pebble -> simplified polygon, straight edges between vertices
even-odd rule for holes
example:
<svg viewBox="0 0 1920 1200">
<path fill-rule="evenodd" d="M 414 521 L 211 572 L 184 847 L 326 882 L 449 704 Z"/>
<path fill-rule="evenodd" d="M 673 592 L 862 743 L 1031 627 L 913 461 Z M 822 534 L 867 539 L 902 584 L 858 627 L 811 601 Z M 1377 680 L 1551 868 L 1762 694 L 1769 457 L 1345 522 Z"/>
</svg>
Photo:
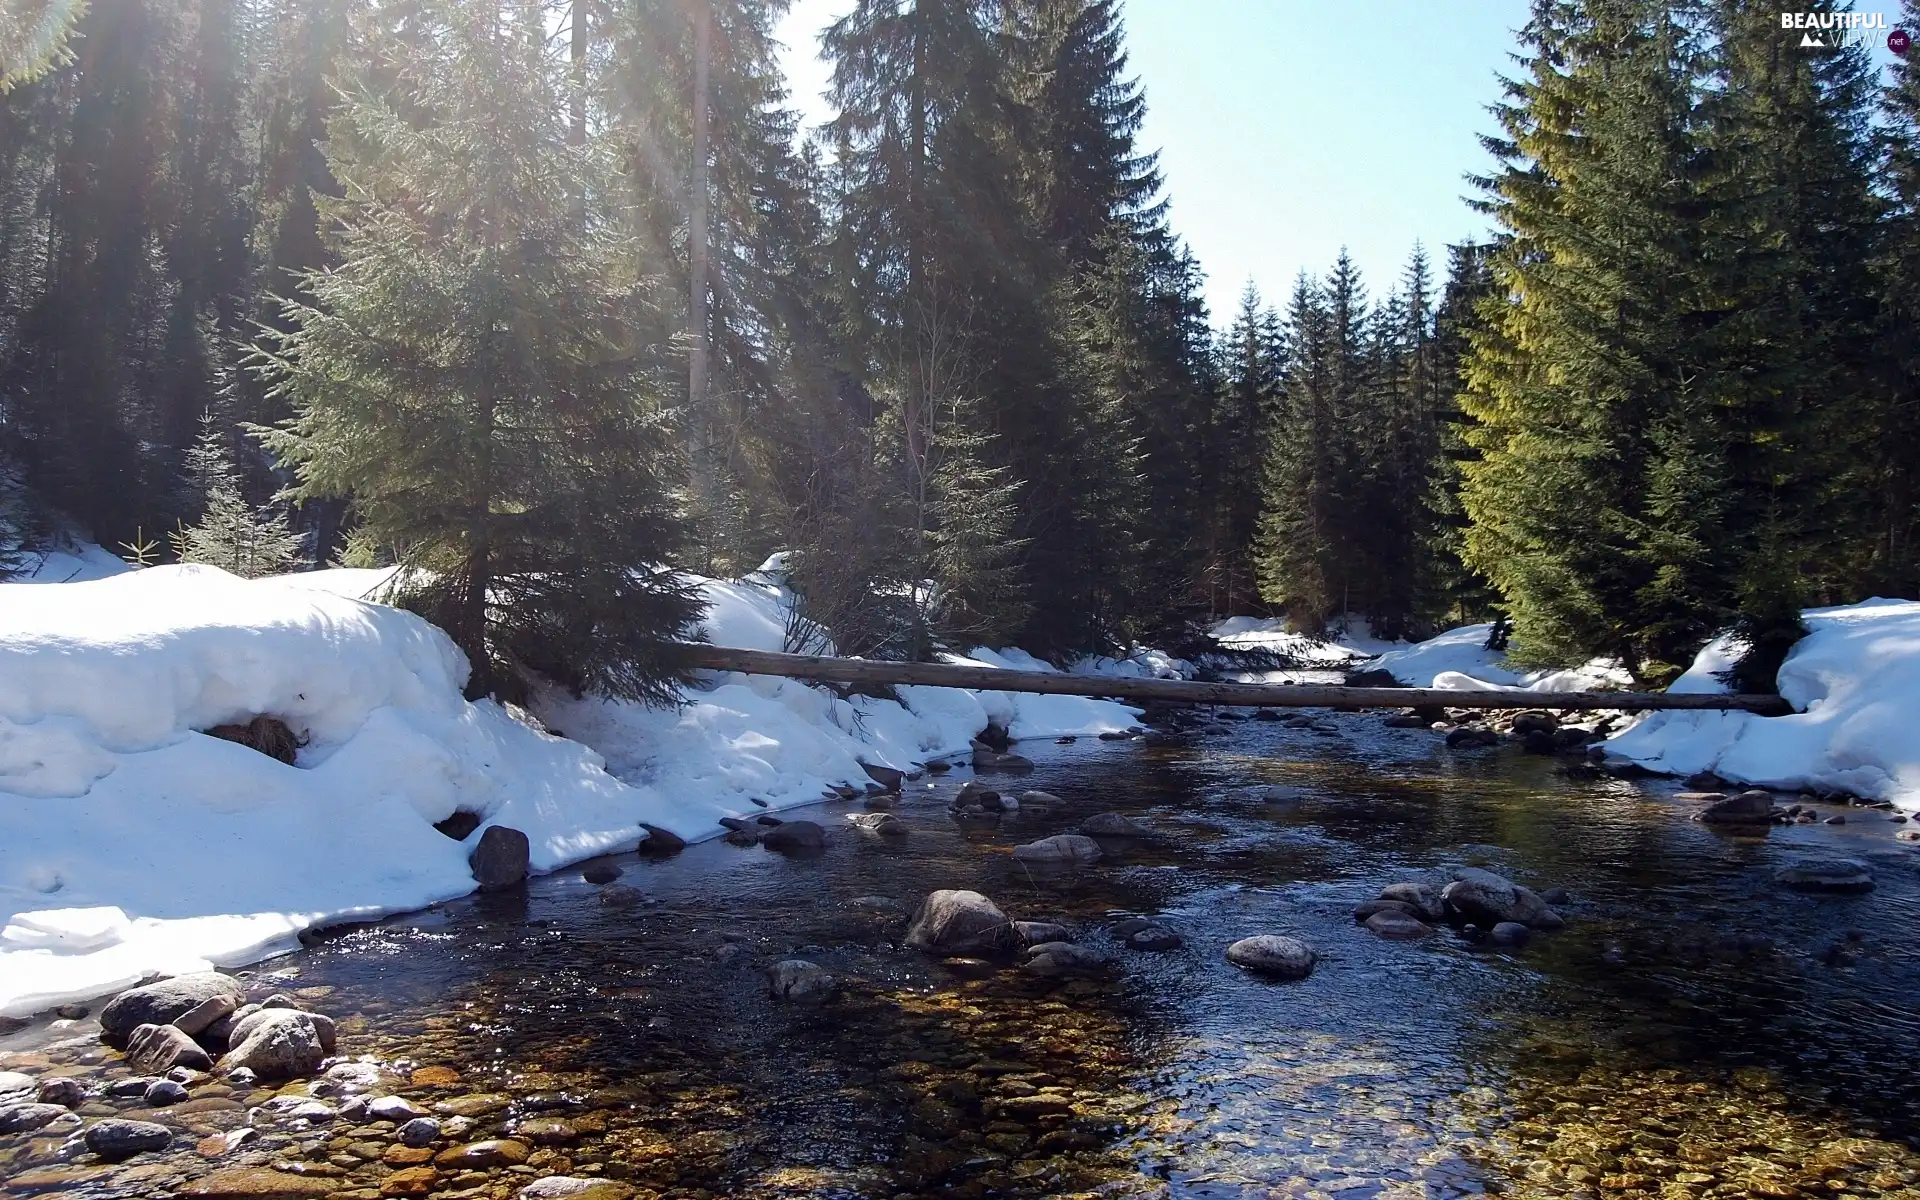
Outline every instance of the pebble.
<svg viewBox="0 0 1920 1200">
<path fill-rule="evenodd" d="M 174 1080 L 164 1078 L 156 1080 L 148 1086 L 143 1097 L 146 1104 L 152 1107 L 164 1107 L 185 1102 L 190 1098 L 187 1090 L 182 1084 Z"/>
<path fill-rule="evenodd" d="M 427 1110 L 419 1107 L 403 1097 L 395 1095 L 389 1095 L 370 1100 L 366 1106 L 366 1111 L 373 1119 L 392 1121 L 398 1124 L 418 1118 L 424 1118 L 428 1116 Z"/>
<path fill-rule="evenodd" d="M 440 1122 L 431 1117 L 421 1116 L 407 1121 L 399 1126 L 395 1135 L 397 1139 L 404 1147 L 420 1147 L 429 1146 L 440 1138 L 442 1132 Z"/>
<path fill-rule="evenodd" d="M 493 1139 L 449 1148 L 436 1156 L 434 1162 L 439 1167 L 453 1169 L 489 1168 L 520 1165 L 526 1161 L 531 1151 L 525 1142 L 512 1139 Z"/>
</svg>

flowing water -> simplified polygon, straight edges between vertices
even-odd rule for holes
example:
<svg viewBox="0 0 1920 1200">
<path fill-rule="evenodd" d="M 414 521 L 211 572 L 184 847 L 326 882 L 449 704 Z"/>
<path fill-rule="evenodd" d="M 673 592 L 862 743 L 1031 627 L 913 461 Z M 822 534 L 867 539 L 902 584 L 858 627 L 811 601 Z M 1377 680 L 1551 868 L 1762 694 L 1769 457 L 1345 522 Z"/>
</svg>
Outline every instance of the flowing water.
<svg viewBox="0 0 1920 1200">
<path fill-rule="evenodd" d="M 909 783 L 898 812 L 912 834 L 883 840 L 845 826 L 846 803 L 794 814 L 829 826 L 826 853 L 801 859 L 709 841 L 668 859 L 616 859 L 641 903 L 612 905 L 576 869 L 326 939 L 257 969 L 256 986 L 283 990 L 340 1019 L 342 1053 L 375 1057 L 405 1095 L 477 1117 L 476 1137 L 517 1131 L 533 1150 L 526 1162 L 399 1167 L 385 1122 L 354 1129 L 262 1122 L 263 1137 L 216 1158 L 181 1150 L 116 1166 L 53 1160 L 54 1139 L 0 1137 L 3 1195 L 189 1195 L 198 1178 L 255 1164 L 318 1194 L 511 1196 L 532 1178 L 557 1173 L 617 1181 L 606 1193 L 684 1197 L 1287 1196 L 1920 1196 L 1919 855 L 1883 813 L 1852 807 L 1847 824 L 1780 827 L 1735 837 L 1691 821 L 1672 781 L 1572 780 L 1511 749 L 1448 752 L 1431 732 L 1385 730 L 1378 715 L 1350 714 L 1323 730 L 1232 720 L 1132 743 L 1022 744 L 1039 768 L 1009 786 L 1052 791 L 1062 802 L 984 826 L 956 824 L 946 805 L 967 773 Z M 1450 931 L 1417 943 L 1378 940 L 1350 916 L 1385 883 L 1482 865 L 1538 888 L 1567 888 L 1569 928 L 1509 952 L 1472 945 Z M 1064 981 L 936 962 L 896 946 L 913 905 L 937 887 L 984 891 L 1016 918 L 1062 920 L 1113 960 L 1109 975 Z M 1150 824 L 1157 837 L 1078 871 L 1029 872 L 1007 851 L 1107 810 Z M 1305 982 L 1267 983 L 1224 962 L 1227 943 L 1263 931 L 1302 937 L 1322 956 Z M 1803 853 L 1846 854 L 1871 862 L 1879 885 L 1866 895 L 1810 895 L 1776 887 L 1772 870 Z M 843 980 L 839 999 L 815 1009 L 768 999 L 764 968 L 789 956 L 816 962 Z M 1102 930 L 1134 914 L 1162 916 L 1186 945 L 1161 954 L 1126 950 Z M 258 1092 L 180 1118 L 183 1147 L 245 1121 Z M 14 1065 L 84 1075 L 117 1069 L 77 1042 L 13 1059 Z M 1299 804 L 1265 803 L 1270 783 L 1304 788 Z"/>
</svg>

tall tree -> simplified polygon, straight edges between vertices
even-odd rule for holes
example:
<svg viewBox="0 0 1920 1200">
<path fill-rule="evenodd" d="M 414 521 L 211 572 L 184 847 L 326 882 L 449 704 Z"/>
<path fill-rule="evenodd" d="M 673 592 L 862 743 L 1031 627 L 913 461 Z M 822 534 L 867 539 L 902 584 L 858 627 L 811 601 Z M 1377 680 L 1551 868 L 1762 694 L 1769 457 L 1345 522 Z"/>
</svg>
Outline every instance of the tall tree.
<svg viewBox="0 0 1920 1200">
<path fill-rule="evenodd" d="M 298 497 L 350 496 L 363 536 L 385 544 L 405 568 L 399 586 L 469 654 L 471 697 L 509 685 L 515 666 L 607 694 L 667 698 L 657 639 L 676 633 L 698 609 L 688 587 L 666 565 L 683 533 L 670 497 L 676 462 L 661 436 L 661 384 L 618 335 L 660 302 L 631 272 L 629 237 L 602 213 L 577 214 L 576 196 L 611 196 L 615 155 L 605 138 L 571 146 L 563 67 L 548 56 L 542 8 L 504 10 L 463 0 L 427 0 L 411 9 L 409 37 L 369 28 L 369 59 L 328 128 L 327 157 L 344 196 L 325 203 L 339 265 L 305 277 L 313 302 L 290 301 L 291 328 L 263 351 L 262 368 L 298 416 L 268 435 L 268 444 L 299 472 Z"/>
</svg>

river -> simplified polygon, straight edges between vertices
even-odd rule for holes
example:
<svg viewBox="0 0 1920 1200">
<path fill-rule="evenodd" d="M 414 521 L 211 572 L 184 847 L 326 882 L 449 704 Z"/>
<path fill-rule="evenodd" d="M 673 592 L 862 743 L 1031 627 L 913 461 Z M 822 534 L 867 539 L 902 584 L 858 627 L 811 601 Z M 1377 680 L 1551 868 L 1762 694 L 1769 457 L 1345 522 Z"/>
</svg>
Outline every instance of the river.
<svg viewBox="0 0 1920 1200">
<path fill-rule="evenodd" d="M 1430 731 L 1384 729 L 1380 714 L 1341 714 L 1312 727 L 1223 719 L 1129 743 L 1021 744 L 1038 769 L 1004 784 L 1061 798 L 987 824 L 956 824 L 947 805 L 968 772 L 908 782 L 898 813 L 911 834 L 883 840 L 845 825 L 855 802 L 790 813 L 828 826 L 827 852 L 803 859 L 708 841 L 671 857 L 613 859 L 640 902 L 610 905 L 577 868 L 369 927 L 330 932 L 306 950 L 254 968 L 257 989 L 281 989 L 340 1020 L 342 1053 L 373 1058 L 393 1086 L 423 1106 L 473 1112 L 477 1136 L 521 1132 L 533 1153 L 523 1162 L 442 1166 L 423 1190 L 503 1199 L 545 1174 L 609 1179 L 608 1197 L 1110 1197 L 1807 1196 L 1920 1196 L 1920 856 L 1884 812 L 1813 805 L 1848 822 L 1778 827 L 1738 837 L 1692 821 L 1671 780 L 1572 779 L 1512 748 L 1449 752 Z M 309 1195 L 398 1195 L 390 1124 L 351 1128 L 248 1117 L 269 1093 L 234 1094 L 208 1083 L 197 1113 L 148 1112 L 183 1129 L 174 1151 L 115 1165 L 53 1159 L 54 1138 L 0 1137 L 3 1195 L 143 1196 L 190 1193 L 198 1179 L 278 1164 Z M 1385 884 L 1470 865 L 1571 893 L 1567 928 L 1512 951 L 1471 944 L 1450 931 L 1418 943 L 1379 940 L 1350 915 Z M 946 966 L 897 946 L 910 910 L 935 888 L 978 889 L 1016 918 L 1062 920 L 1112 959 L 1107 975 L 1063 980 Z M 1150 825 L 1156 836 L 1086 868 L 1033 873 L 1008 849 L 1110 810 Z M 8 1037 L 12 1066 L 97 1079 L 115 1073 L 80 1023 Z M 1293 934 L 1319 949 L 1317 970 L 1301 983 L 1267 983 L 1226 963 L 1223 947 L 1256 932 Z M 1776 886 L 1773 870 L 1804 853 L 1845 854 L 1871 863 L 1878 886 L 1868 894 L 1805 894 Z M 843 981 L 839 998 L 816 1008 L 769 1000 L 763 970 L 789 956 L 817 962 Z M 1128 915 L 1159 916 L 1186 940 L 1176 951 L 1133 952 L 1102 931 Z M 210 1138 L 252 1119 L 261 1136 L 212 1158 Z M 1262 798 L 1275 783 L 1305 789 L 1292 805 Z"/>
</svg>

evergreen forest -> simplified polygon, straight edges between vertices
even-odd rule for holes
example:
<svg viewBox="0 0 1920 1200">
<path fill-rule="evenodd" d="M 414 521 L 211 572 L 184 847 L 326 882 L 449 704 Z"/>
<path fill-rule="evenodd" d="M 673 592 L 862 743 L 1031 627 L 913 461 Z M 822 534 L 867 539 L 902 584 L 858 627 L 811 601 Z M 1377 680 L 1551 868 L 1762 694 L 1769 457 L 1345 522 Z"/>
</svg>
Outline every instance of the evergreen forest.
<svg viewBox="0 0 1920 1200">
<path fill-rule="evenodd" d="M 1876 67 L 1863 47 L 1805 51 L 1753 0 L 1535 0 L 1505 78 L 1487 80 L 1489 172 L 1461 184 L 1487 216 L 1488 238 L 1410 251 L 1397 278 L 1365 279 L 1345 256 L 1211 314 L 1141 124 L 1148 99 L 1128 68 L 1120 0 L 858 0 L 824 35 L 834 119 L 802 129 L 777 65 L 775 0 L 0 0 L 0 575 L 63 539 L 90 538 L 144 565 L 196 561 L 250 576 L 325 565 L 403 565 L 404 596 L 469 652 L 474 696 L 501 691 L 523 670 L 615 695 L 667 698 L 657 643 L 697 614 L 688 572 L 737 577 L 782 551 L 795 588 L 844 653 L 910 659 L 986 643 L 1050 657 L 1192 643 L 1212 619 L 1276 615 L 1313 634 L 1354 615 L 1388 638 L 1501 616 L 1516 660 L 1546 665 L 1610 656 L 1648 683 L 1665 682 L 1717 633 L 1742 638 L 1741 684 L 1766 691 L 1807 607 L 1920 590 L 1920 70 Z"/>
</svg>

